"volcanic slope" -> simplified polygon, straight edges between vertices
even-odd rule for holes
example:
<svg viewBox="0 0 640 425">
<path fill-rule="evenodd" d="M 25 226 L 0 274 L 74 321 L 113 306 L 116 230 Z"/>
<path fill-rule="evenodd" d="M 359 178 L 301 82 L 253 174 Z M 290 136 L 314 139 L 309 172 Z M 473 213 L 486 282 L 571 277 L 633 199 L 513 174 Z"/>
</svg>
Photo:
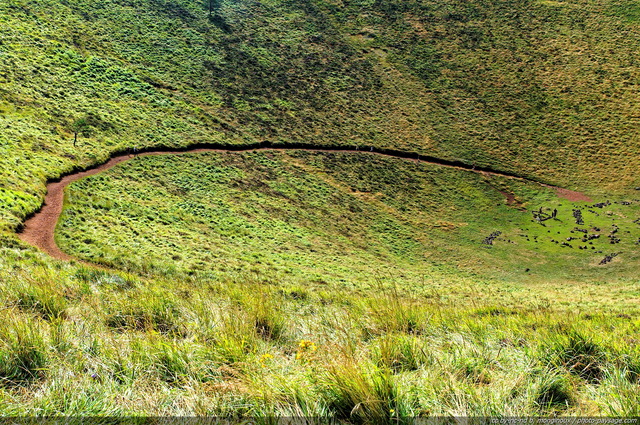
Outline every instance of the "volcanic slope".
<svg viewBox="0 0 640 425">
<path fill-rule="evenodd" d="M 329 282 L 352 288 L 370 287 L 380 280 L 396 282 L 400 289 L 433 290 L 424 280 L 433 270 L 445 269 L 483 278 L 526 283 L 604 279 L 612 281 L 634 278 L 638 266 L 637 243 L 640 238 L 640 200 L 605 202 L 573 202 L 559 198 L 555 191 L 532 182 L 450 168 L 418 161 L 386 157 L 366 152 L 324 152 L 263 150 L 243 153 L 217 152 L 137 157 L 94 176 L 72 183 L 67 190 L 66 207 L 59 221 L 56 240 L 64 251 L 83 259 L 119 268 L 170 276 L 190 276 L 218 280 L 227 273 L 253 271 L 305 282 Z"/>
<path fill-rule="evenodd" d="M 407 422 L 417 416 L 434 416 L 640 415 L 640 361 L 636 233 L 638 216 L 638 68 L 639 12 L 636 2 L 621 0 L 578 0 L 574 1 L 254 0 L 3 0 L 0 4 L 0 229 L 0 413 L 4 416 L 249 416 L 269 424 L 273 417 L 303 416 L 356 423 Z M 594 203 L 562 202 L 552 191 L 529 184 L 398 159 L 309 152 L 267 152 L 140 157 L 69 187 L 66 209 L 58 231 L 58 243 L 71 254 L 108 267 L 55 260 L 18 240 L 14 231 L 42 202 L 46 181 L 105 162 L 117 152 L 198 144 L 257 145 L 261 143 L 388 148 L 504 171 L 587 193 Z"/>
<path fill-rule="evenodd" d="M 105 161 L 114 152 L 147 146 L 183 146 L 195 143 L 301 142 L 319 145 L 373 146 L 406 150 L 503 170 L 575 189 L 605 193 L 637 186 L 638 130 L 638 24 L 636 3 L 625 1 L 401 1 L 213 1 L 211 14 L 204 3 L 187 0 L 79 1 L 72 2 L 9 0 L 0 4 L 0 177 L 2 182 L 0 224 L 5 231 L 13 229 L 41 203 L 45 181 L 77 168 Z"/>
<path fill-rule="evenodd" d="M 637 415 L 639 347 L 634 338 L 640 329 L 636 267 L 630 260 L 632 216 L 638 214 L 638 202 L 591 204 L 560 201 L 554 191 L 537 184 L 367 153 L 260 150 L 255 152 L 204 153 L 137 157 L 69 186 L 57 241 L 71 253 L 121 270 L 55 260 L 7 241 L 0 249 L 0 294 L 5 307 L 0 313 L 0 412 L 6 415 L 203 415 L 233 417 L 310 416 L 355 423 L 395 421 L 430 415 Z M 602 267 L 589 251 L 559 247 L 545 240 L 550 229 L 567 235 L 592 236 L 592 226 L 601 226 L 602 238 L 592 240 L 601 249 L 613 235 L 625 252 Z M 562 273 L 585 272 L 592 277 L 566 280 Z M 525 229 L 527 239 L 509 240 Z M 532 210 L 545 220 L 532 222 Z M 575 224 L 579 210 L 585 225 Z M 494 273 L 489 262 L 500 259 Z"/>
</svg>

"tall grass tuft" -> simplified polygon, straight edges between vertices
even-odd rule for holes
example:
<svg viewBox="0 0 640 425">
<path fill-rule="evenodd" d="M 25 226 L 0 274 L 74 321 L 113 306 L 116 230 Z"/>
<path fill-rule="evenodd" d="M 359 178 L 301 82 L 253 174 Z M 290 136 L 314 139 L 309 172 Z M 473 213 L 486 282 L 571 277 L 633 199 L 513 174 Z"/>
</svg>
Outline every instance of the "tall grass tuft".
<svg viewBox="0 0 640 425">
<path fill-rule="evenodd" d="M 401 334 L 391 334 L 393 335 L 382 336 L 373 349 L 373 357 L 379 367 L 387 369 L 395 373 L 410 371 L 415 371 L 425 364 L 429 363 L 429 359 L 424 342 L 414 336 Z"/>
<path fill-rule="evenodd" d="M 45 340 L 41 334 L 39 326 L 33 321 L 26 319 L 16 314 L 3 317 L 0 332 L 0 383 L 9 386 L 26 384 L 44 377 L 45 368 L 48 362 L 47 345 Z"/>
<path fill-rule="evenodd" d="M 364 331 L 373 336 L 382 335 L 395 332 L 413 334 L 419 334 L 423 332 L 428 318 L 424 309 L 413 300 L 402 298 L 395 288 L 389 291 L 384 291 L 384 295 L 382 296 L 369 299 L 365 308 L 365 315 L 369 320 L 364 322 Z"/>
<path fill-rule="evenodd" d="M 172 341 L 168 341 L 161 338 L 139 347 L 145 350 L 147 361 L 161 380 L 172 385 L 183 385 L 191 381 L 201 381 L 205 380 L 206 362 L 201 354 L 202 350 L 196 345 Z"/>
<path fill-rule="evenodd" d="M 569 408 L 575 402 L 574 388 L 568 376 L 550 372 L 544 375 L 535 394 L 535 402 L 543 412 L 547 412 L 552 410 L 565 409 Z"/>
<path fill-rule="evenodd" d="M 322 384 L 322 395 L 328 407 L 338 419 L 347 420 L 353 423 L 365 423 L 382 424 L 391 422 L 392 418 L 402 414 L 403 409 L 398 397 L 398 390 L 393 380 L 391 372 L 387 369 L 376 368 L 371 365 L 361 365 L 351 358 L 338 363 L 334 363 L 328 366 L 326 371 L 320 379 Z"/>
<path fill-rule="evenodd" d="M 616 368 L 605 371 L 605 376 L 601 385 L 596 389 L 599 393 L 599 401 L 604 408 L 603 410 L 606 415 L 622 417 L 636 417 L 640 416 L 640 391 L 637 383 L 629 380 L 628 370 Z"/>
<path fill-rule="evenodd" d="M 259 338 L 255 329 L 254 320 L 240 307 L 232 305 L 217 306 L 208 301 L 200 303 L 194 303 L 191 307 L 195 310 L 199 325 L 199 340 L 210 349 L 208 356 L 214 361 L 227 365 L 231 365 L 247 361 L 247 356 L 255 350 Z"/>
<path fill-rule="evenodd" d="M 7 302 L 26 312 L 32 312 L 49 321 L 60 319 L 66 317 L 66 310 L 68 306 L 68 302 L 60 292 L 60 288 L 57 288 L 50 280 L 43 280 L 29 279 L 16 282 L 5 282 L 1 291 L 6 294 Z"/>
<path fill-rule="evenodd" d="M 607 349 L 594 341 L 593 337 L 588 337 L 581 333 L 575 330 L 569 330 L 566 336 L 559 335 L 544 347 L 545 351 L 543 357 L 550 366 L 561 367 L 570 373 L 576 375 L 590 383 L 596 383 L 602 378 L 604 369 L 608 361 L 609 353 Z"/>
<path fill-rule="evenodd" d="M 185 331 L 183 324 L 184 320 L 175 302 L 159 295 L 142 293 L 136 299 L 130 299 L 113 307 L 109 307 L 110 312 L 107 316 L 105 322 L 108 327 L 121 331 L 127 330 L 146 331 L 155 331 L 164 334 L 169 334 L 179 336 L 183 336 Z"/>
<path fill-rule="evenodd" d="M 267 341 L 277 341 L 283 338 L 287 327 L 286 319 L 281 309 L 273 298 L 272 294 L 264 292 L 245 299 L 245 308 L 254 325 L 255 330 L 258 336 Z"/>
</svg>

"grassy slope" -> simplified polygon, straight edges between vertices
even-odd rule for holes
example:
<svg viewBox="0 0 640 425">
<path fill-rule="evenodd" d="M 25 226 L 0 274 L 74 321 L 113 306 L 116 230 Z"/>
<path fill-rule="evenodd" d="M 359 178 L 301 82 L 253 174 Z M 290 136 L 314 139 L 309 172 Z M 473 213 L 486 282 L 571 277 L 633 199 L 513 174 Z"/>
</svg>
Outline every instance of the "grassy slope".
<svg viewBox="0 0 640 425">
<path fill-rule="evenodd" d="M 518 172 L 553 182 L 598 190 L 620 189 L 636 185 L 633 158 L 638 156 L 637 92 L 638 76 L 635 55 L 638 45 L 638 23 L 632 1 L 533 2 L 399 1 L 369 2 L 218 1 L 211 21 L 203 3 L 189 0 L 76 2 L 9 0 L 0 5 L 0 82 L 0 116 L 2 157 L 2 227 L 15 227 L 24 215 L 36 207 L 45 180 L 77 166 L 99 161 L 115 150 L 148 145 L 182 145 L 204 141 L 239 143 L 264 139 L 325 144 L 363 144 L 414 150 Z M 78 147 L 72 145 L 73 122 L 87 116 L 90 124 Z"/>
<path fill-rule="evenodd" d="M 541 296 L 576 306 L 575 289 L 609 281 L 607 293 L 589 297 L 592 304 L 611 301 L 634 306 L 638 258 L 640 200 L 597 207 L 559 200 L 553 192 L 536 185 L 414 162 L 365 154 L 279 152 L 189 154 L 180 156 L 138 157 L 103 174 L 74 183 L 68 190 L 67 204 L 58 228 L 58 243 L 65 251 L 92 262 L 168 277 L 196 276 L 216 281 L 231 273 L 254 272 L 270 281 L 295 280 L 304 285 L 327 285 L 360 290 L 394 283 L 403 292 L 431 294 L 435 291 L 459 291 L 468 279 L 483 281 L 493 292 L 510 286 L 510 296 L 524 300 Z M 535 223 L 530 211 L 541 208 L 549 215 L 554 208 L 558 210 L 558 219 Z M 513 193 L 519 206 L 509 206 L 498 190 Z M 481 243 L 494 231 L 502 232 L 491 246 Z M 610 264 L 598 265 L 606 254 L 621 253 Z M 575 225 L 574 208 L 581 210 L 585 225 Z M 612 245 L 611 237 L 621 240 Z"/>
<path fill-rule="evenodd" d="M 624 236 L 625 253 L 604 269 L 609 275 L 598 279 L 547 283 L 547 276 L 534 266 L 531 286 L 518 284 L 519 262 L 508 264 L 502 282 L 476 274 L 497 257 L 508 262 L 511 246 L 499 240 L 491 250 L 477 251 L 477 238 L 502 229 L 531 260 L 554 262 L 564 251 L 545 240 L 537 255 L 532 237 L 544 228 L 531 226 L 528 215 L 510 209 L 476 177 L 421 168 L 412 182 L 426 195 L 418 199 L 394 183 L 411 164 L 385 163 L 395 174 L 358 162 L 342 168 L 320 156 L 248 157 L 217 159 L 230 174 L 202 182 L 204 192 L 241 176 L 238 188 L 225 187 L 223 202 L 248 211 L 247 200 L 264 202 L 250 211 L 288 231 L 259 230 L 255 238 L 311 235 L 340 260 L 345 247 L 358 254 L 335 262 L 311 252 L 297 239 L 283 241 L 305 253 L 302 259 L 278 254 L 253 270 L 246 267 L 220 276 L 188 275 L 198 264 L 180 252 L 171 271 L 160 258 L 172 250 L 153 244 L 154 232 L 176 239 L 171 219 L 164 225 L 148 225 L 149 211 L 166 220 L 167 212 L 122 196 L 111 200 L 83 196 L 82 190 L 100 188 L 110 193 L 150 165 L 189 172 L 182 182 L 166 181 L 166 187 L 136 187 L 140 194 L 170 196 L 191 189 L 194 164 L 158 160 L 115 169 L 110 180 L 91 179 L 74 188 L 76 199 L 115 213 L 103 222 L 91 208 L 84 220 L 102 225 L 131 213 L 116 209 L 128 204 L 147 214 L 133 218 L 146 228 L 140 247 L 152 254 L 150 266 L 124 259 L 125 251 L 108 236 L 102 260 L 157 274 L 145 277 L 49 261 L 4 236 L 0 250 L 0 295 L 6 308 L 0 313 L 0 411 L 4 414 L 302 414 L 381 422 L 417 414 L 586 414 L 638 415 L 637 286 L 632 272 L 633 239 Z M 201 1 L 49 1 L 7 0 L 0 3 L 0 226 L 11 230 L 40 202 L 46 178 L 104 159 L 109 152 L 134 146 L 181 145 L 202 141 L 233 143 L 261 140 L 362 144 L 417 150 L 518 172 L 596 192 L 633 187 L 638 145 L 636 120 L 638 12 L 631 1 L 538 2 L 313 1 L 220 1 L 211 22 Z M 422 263 L 435 292 L 397 295 L 388 281 L 368 291 L 369 259 L 384 260 L 391 270 L 422 254 L 421 243 L 461 252 L 454 260 L 466 273 L 451 273 L 451 266 L 434 267 L 454 254 L 433 254 L 435 262 Z M 362 209 L 374 219 L 409 234 L 407 239 L 389 239 L 388 226 L 375 233 L 357 232 L 355 241 L 379 240 L 379 252 L 342 239 L 346 223 L 364 218 L 330 203 L 337 199 Z M 308 270 L 329 269 L 337 281 L 326 285 L 272 269 L 302 267 Z M 556 207 L 556 199 L 513 184 L 510 188 L 531 206 Z M 435 226 L 442 215 L 461 228 L 421 241 L 415 230 Z M 578 271 L 600 258 L 577 250 L 548 270 L 557 276 L 564 263 L 576 261 Z M 220 216 L 229 231 L 220 237 L 233 253 L 256 254 L 229 241 L 238 228 L 237 218 Z M 637 205 L 607 207 L 632 233 Z M 196 195 L 170 213 L 195 221 L 201 206 Z M 65 232 L 66 242 L 81 255 L 100 255 L 76 233 Z M 454 192 L 464 181 L 469 201 L 487 213 L 480 220 Z M 85 116 L 91 124 L 73 148 L 72 122 Z M 283 207 L 309 214 L 308 222 L 283 221 Z M 334 227 L 317 226 L 319 198 Z M 377 200 L 369 183 L 376 176 L 387 182 Z M 567 221 L 550 223 L 565 236 L 574 226 Z M 344 278 L 362 283 L 358 292 L 340 286 Z M 587 224 L 612 225 L 604 213 Z M 183 240 L 176 240 L 197 259 L 206 260 Z M 193 236 L 208 245 L 206 228 Z M 573 208 L 564 202 L 559 208 L 564 217 Z M 427 200 L 434 213 L 419 213 Z M 273 164 L 280 164 L 283 175 L 273 175 Z M 516 238 L 522 227 L 531 241 Z M 496 229 L 489 214 L 495 213 L 501 228 Z M 354 180 L 355 169 L 369 180 Z M 343 185 L 357 188 L 355 198 Z"/>
<path fill-rule="evenodd" d="M 629 162 L 621 152 L 637 152 L 639 131 L 638 110 L 634 99 L 638 92 L 637 58 L 638 36 L 637 7 L 632 2 L 582 1 L 560 2 L 534 1 L 448 1 L 442 2 L 397 1 L 393 2 L 353 2 L 351 11 L 343 20 L 372 47 L 391 45 L 389 57 L 406 66 L 422 79 L 431 98 L 443 108 L 432 125 L 436 132 L 437 149 L 467 160 L 491 164 L 548 179 L 604 189 L 632 184 L 633 176 L 622 171 Z M 611 181 L 614 174 L 623 181 Z M 386 13 L 380 13 L 381 4 Z"/>
<path fill-rule="evenodd" d="M 486 304 L 478 295 L 491 292 L 484 283 L 468 279 L 463 290 L 475 295 L 470 301 L 447 290 L 449 299 L 399 295 L 390 289 L 358 294 L 348 290 L 306 288 L 284 278 L 271 285 L 250 272 L 231 275 L 215 283 L 192 279 L 152 279 L 73 264 L 52 264 L 16 249 L 2 248 L 0 279 L 5 308 L 0 313 L 0 411 L 5 415 L 120 415 L 124 414 L 237 416 L 298 415 L 342 418 L 354 423 L 386 423 L 419 415 L 637 415 L 640 354 L 636 337 L 640 323 L 615 303 L 601 303 L 598 310 L 582 303 L 584 311 L 562 312 L 541 302 L 513 299 L 507 304 L 498 297 Z"/>
</svg>

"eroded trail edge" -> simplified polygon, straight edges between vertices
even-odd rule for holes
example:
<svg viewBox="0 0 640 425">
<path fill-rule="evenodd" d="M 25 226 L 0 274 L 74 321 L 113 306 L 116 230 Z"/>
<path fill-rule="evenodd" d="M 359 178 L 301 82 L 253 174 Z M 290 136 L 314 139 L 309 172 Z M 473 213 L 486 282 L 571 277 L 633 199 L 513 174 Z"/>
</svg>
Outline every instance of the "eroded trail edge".
<svg viewBox="0 0 640 425">
<path fill-rule="evenodd" d="M 556 190 L 558 196 L 574 201 L 580 201 L 593 202 L 590 198 L 581 193 L 553 186 L 506 172 L 502 172 L 486 168 L 473 166 L 457 161 L 451 161 L 429 156 L 419 155 L 415 153 L 386 149 L 366 149 L 338 147 L 318 147 L 298 144 L 285 146 L 281 145 L 273 146 L 267 142 L 256 144 L 240 146 L 200 145 L 187 148 L 145 149 L 137 152 L 137 156 L 170 155 L 201 152 L 242 152 L 262 150 L 282 151 L 287 150 L 304 150 L 314 152 L 332 152 L 355 153 L 363 155 L 379 155 L 417 161 L 484 174 L 511 178 L 536 183 Z M 64 197 L 64 190 L 69 184 L 82 178 L 100 173 L 134 157 L 132 151 L 117 154 L 104 163 L 82 171 L 73 172 L 56 181 L 52 181 L 47 184 L 47 192 L 43 205 L 39 211 L 25 221 L 22 230 L 17 234 L 21 240 L 38 248 L 56 259 L 65 260 L 76 259 L 62 251 L 55 242 L 55 228 L 63 209 Z"/>
</svg>

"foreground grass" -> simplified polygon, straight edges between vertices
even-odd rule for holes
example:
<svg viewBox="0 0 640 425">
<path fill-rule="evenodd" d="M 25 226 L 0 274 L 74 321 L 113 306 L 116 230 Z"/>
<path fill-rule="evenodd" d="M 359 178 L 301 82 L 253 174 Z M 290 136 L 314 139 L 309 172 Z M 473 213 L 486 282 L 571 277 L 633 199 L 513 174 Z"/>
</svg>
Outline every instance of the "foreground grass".
<svg viewBox="0 0 640 425">
<path fill-rule="evenodd" d="M 202 415 L 243 416 L 300 415 L 338 418 L 354 422 L 386 422 L 419 415 L 638 415 L 640 363 L 637 335 L 640 325 L 636 312 L 629 314 L 613 303 L 588 311 L 524 303 L 508 305 L 495 301 L 468 303 L 462 298 L 446 300 L 400 294 L 392 288 L 364 291 L 303 287 L 290 282 L 266 283 L 256 275 L 241 275 L 216 283 L 191 280 L 145 279 L 120 272 L 104 271 L 81 265 L 43 262 L 27 251 L 3 249 L 0 296 L 5 307 L 0 314 L 0 412 L 5 415 L 40 414 L 125 415 Z M 483 291 L 485 285 L 468 281 L 468 291 Z"/>
</svg>

